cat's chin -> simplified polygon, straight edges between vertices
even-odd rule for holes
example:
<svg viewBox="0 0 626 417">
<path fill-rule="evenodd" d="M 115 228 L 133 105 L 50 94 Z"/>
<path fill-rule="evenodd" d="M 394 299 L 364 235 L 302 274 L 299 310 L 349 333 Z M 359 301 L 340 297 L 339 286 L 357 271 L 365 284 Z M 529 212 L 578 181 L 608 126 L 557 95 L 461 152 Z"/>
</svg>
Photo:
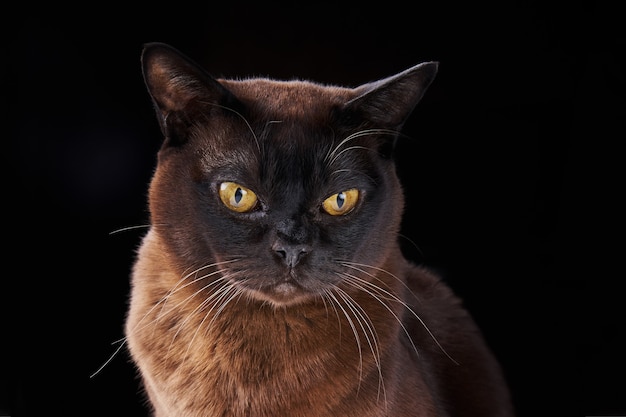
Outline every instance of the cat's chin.
<svg viewBox="0 0 626 417">
<path fill-rule="evenodd" d="M 261 289 L 246 289 L 249 295 L 254 299 L 264 302 L 268 302 L 276 306 L 284 307 L 303 303 L 315 297 L 315 294 L 303 288 L 292 280 L 287 282 L 281 282 L 275 285 Z"/>
</svg>

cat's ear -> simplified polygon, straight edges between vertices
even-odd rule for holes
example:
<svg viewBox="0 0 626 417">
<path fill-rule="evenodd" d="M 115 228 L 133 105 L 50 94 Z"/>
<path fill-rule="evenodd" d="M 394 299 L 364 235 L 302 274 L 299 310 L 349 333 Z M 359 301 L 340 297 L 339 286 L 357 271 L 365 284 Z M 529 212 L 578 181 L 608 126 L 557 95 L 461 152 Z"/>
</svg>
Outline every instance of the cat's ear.
<svg viewBox="0 0 626 417">
<path fill-rule="evenodd" d="M 208 103 L 222 105 L 226 105 L 234 100 L 234 96 L 200 66 L 177 50 L 169 45 L 161 43 L 149 43 L 144 46 L 141 59 L 144 81 L 157 111 L 157 116 L 162 132 L 169 142 L 179 143 L 185 139 L 186 130 L 194 119 L 194 112 L 197 107 L 189 104 Z"/>
<path fill-rule="evenodd" d="M 384 79 L 359 86 L 355 90 L 357 97 L 346 104 L 346 108 L 357 113 L 362 117 L 381 127 L 399 130 L 402 126 L 424 94 L 427 89 L 434 79 L 438 69 L 438 62 L 424 62 L 397 74 Z"/>
</svg>

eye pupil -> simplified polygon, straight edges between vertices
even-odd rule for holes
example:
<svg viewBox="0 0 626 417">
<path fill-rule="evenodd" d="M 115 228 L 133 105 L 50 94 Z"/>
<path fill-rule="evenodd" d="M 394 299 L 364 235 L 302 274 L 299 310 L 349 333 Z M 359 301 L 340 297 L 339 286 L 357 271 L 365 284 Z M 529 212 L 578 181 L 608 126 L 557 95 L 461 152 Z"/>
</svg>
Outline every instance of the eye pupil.
<svg viewBox="0 0 626 417">
<path fill-rule="evenodd" d="M 336 199 L 337 206 L 340 210 L 342 208 L 345 202 L 345 199 L 346 197 L 344 192 L 337 194 L 337 201 Z"/>
<path fill-rule="evenodd" d="M 245 193 L 246 192 L 239 187 L 238 187 L 234 194 L 234 199 L 236 204 L 239 204 L 241 201 Z"/>
</svg>

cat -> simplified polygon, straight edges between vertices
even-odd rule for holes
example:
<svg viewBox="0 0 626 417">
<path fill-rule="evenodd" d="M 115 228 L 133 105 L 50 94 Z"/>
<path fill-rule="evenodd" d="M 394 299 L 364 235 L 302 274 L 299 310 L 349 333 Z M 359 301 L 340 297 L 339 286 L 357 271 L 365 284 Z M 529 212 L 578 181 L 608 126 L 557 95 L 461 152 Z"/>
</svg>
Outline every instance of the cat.
<svg viewBox="0 0 626 417">
<path fill-rule="evenodd" d="M 314 417 L 333 416 L 513 416 L 514 412 L 510 392 L 499 364 L 463 303 L 435 273 L 404 258 L 397 239 L 404 208 L 403 192 L 394 163 L 394 146 L 404 124 L 437 74 L 438 62 L 424 62 L 390 77 L 351 88 L 306 81 L 262 78 L 217 79 L 172 46 L 158 42 L 145 44 L 141 56 L 142 72 L 163 136 L 148 194 L 150 225 L 136 253 L 125 331 L 130 356 L 141 379 L 150 411 L 155 417 L 264 416 Z"/>
</svg>

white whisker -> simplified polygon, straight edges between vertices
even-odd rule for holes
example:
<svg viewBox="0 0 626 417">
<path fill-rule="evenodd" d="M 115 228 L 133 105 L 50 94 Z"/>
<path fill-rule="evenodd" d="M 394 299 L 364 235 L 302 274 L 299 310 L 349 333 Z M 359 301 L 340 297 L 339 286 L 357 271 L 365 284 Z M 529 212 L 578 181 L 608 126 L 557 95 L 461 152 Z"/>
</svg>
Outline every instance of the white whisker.
<svg viewBox="0 0 626 417">
<path fill-rule="evenodd" d="M 109 231 L 109 235 L 112 235 L 127 231 L 139 229 L 147 228 L 151 227 L 151 224 L 144 224 L 146 225 L 141 225 L 129 226 L 117 229 L 110 232 Z"/>
<path fill-rule="evenodd" d="M 380 398 L 381 389 L 386 403 L 386 393 L 382 371 L 381 359 L 378 340 L 378 336 L 371 320 L 362 307 L 348 294 L 339 288 L 335 288 L 335 292 L 342 298 L 347 306 L 352 312 L 352 313 L 360 327 L 371 351 L 373 359 L 377 368 L 379 376 L 378 399 Z"/>
<path fill-rule="evenodd" d="M 211 102 L 201 101 L 204 104 L 212 105 L 213 106 L 218 107 L 231 112 L 240 117 L 246 125 L 249 130 L 252 134 L 255 140 L 257 147 L 259 151 L 261 150 L 259 141 L 257 136 L 252 127 L 246 118 L 240 113 L 233 109 L 226 106 L 220 105 L 216 103 Z"/>
<path fill-rule="evenodd" d="M 399 324 L 407 337 L 417 355 L 419 356 L 419 352 L 412 339 L 408 331 L 402 321 L 389 305 L 384 302 L 379 295 L 367 289 L 364 285 L 369 284 L 370 287 L 390 294 L 381 288 L 350 274 L 344 273 L 345 282 L 358 289 L 368 294 L 386 308 Z M 408 308 L 408 306 L 396 297 L 392 295 L 387 299 L 391 301 L 396 301 Z"/>
<path fill-rule="evenodd" d="M 172 338 L 171 344 L 173 344 L 177 336 L 196 312 L 202 311 L 205 306 L 213 301 L 217 297 L 215 302 L 219 302 L 224 292 L 228 292 L 231 288 L 232 285 L 227 281 L 221 278 L 199 289 L 187 297 L 175 306 L 171 311 L 180 311 L 179 307 L 186 304 L 191 300 L 196 298 L 198 294 L 204 292 L 207 288 L 216 284 L 217 283 L 222 284 L 215 290 L 188 314 L 186 318 L 177 324 L 178 328 Z"/>
<path fill-rule="evenodd" d="M 93 378 L 103 370 L 117 355 L 125 345 L 126 343 L 126 338 L 122 338 L 112 343 L 113 346 L 115 343 L 119 343 L 119 345 L 115 350 L 111 356 L 95 371 L 89 376 L 89 378 Z"/>
<path fill-rule="evenodd" d="M 352 330 L 357 346 L 359 353 L 359 389 L 360 387 L 360 381 L 362 381 L 363 375 L 363 363 L 362 348 L 360 338 L 356 327 L 353 321 L 350 317 L 348 313 L 336 297 L 332 292 L 327 292 L 328 297 L 329 296 L 330 300 L 334 301 L 334 305 L 338 306 L 345 316 L 348 323 Z"/>
<path fill-rule="evenodd" d="M 196 310 L 201 311 L 208 305 L 211 304 L 211 308 L 205 313 L 203 318 L 197 327 L 189 343 L 183 359 L 183 363 L 187 356 L 199 331 L 203 326 L 207 318 L 216 307 L 220 305 L 210 322 L 208 327 L 209 329 L 217 316 L 232 299 L 242 291 L 238 289 L 229 281 L 225 281 L 221 287 L 199 305 L 198 308 L 191 312 L 189 316 L 194 315 Z M 222 302 L 225 297 L 226 301 Z M 216 296 L 215 300 L 211 300 Z"/>
<path fill-rule="evenodd" d="M 354 133 L 341 140 L 338 145 L 333 148 L 329 149 L 329 151 L 325 157 L 324 161 L 327 165 L 331 165 L 336 160 L 339 155 L 348 149 L 357 149 L 357 148 L 369 150 L 368 148 L 356 146 L 339 151 L 340 148 L 346 143 L 352 140 L 363 136 L 379 134 L 390 135 L 395 136 L 399 134 L 399 132 L 393 130 L 385 129 L 366 129 Z"/>
<path fill-rule="evenodd" d="M 452 361 L 458 365 L 457 361 L 449 355 L 423 320 L 407 303 L 394 294 L 370 282 L 351 274 L 343 273 L 346 277 L 354 279 L 361 284 L 358 286 L 366 286 L 374 290 L 379 294 L 381 293 L 387 296 L 392 301 L 399 303 L 417 319 L 441 351 Z M 409 339 L 417 354 L 418 352 L 408 331 L 398 316 L 393 312 L 389 306 L 382 301 L 378 295 L 374 295 L 371 291 L 367 292 L 389 310 L 394 316 Z M 374 275 L 354 266 L 352 266 L 348 263 L 342 262 L 343 266 L 350 267 L 367 275 L 378 280 L 380 279 Z M 394 275 L 380 268 L 375 267 L 362 264 L 354 264 L 367 267 L 386 273 L 401 282 L 408 289 L 406 285 Z M 418 298 L 411 292 L 417 300 Z M 365 287 L 361 288 L 365 291 Z"/>
<path fill-rule="evenodd" d="M 325 300 L 328 300 L 328 303 L 334 311 L 338 321 L 338 327 L 339 333 L 338 335 L 340 344 L 341 344 L 342 338 L 342 328 L 340 317 L 334 302 L 333 304 L 333 298 L 330 293 L 331 289 L 324 289 L 324 291 L 322 295 L 322 299 L 324 303 L 326 309 L 327 309 L 327 305 Z M 328 316 L 328 310 L 326 310 L 327 312 L 327 318 Z"/>
<path fill-rule="evenodd" d="M 216 318 L 220 315 L 226 306 L 236 297 L 241 297 L 244 291 L 239 287 L 237 287 L 230 283 L 229 293 L 231 289 L 235 291 L 229 298 L 224 301 L 216 311 L 208 327 L 211 327 Z M 225 297 L 220 297 L 221 298 L 214 303 L 222 302 L 221 301 Z M 214 307 L 213 307 L 208 311 L 211 312 Z M 224 295 L 228 294 L 226 291 Z"/>
<path fill-rule="evenodd" d="M 162 304 L 162 312 L 168 299 L 175 293 L 187 287 L 188 286 L 217 274 L 223 274 L 223 270 L 219 269 L 207 274 L 198 276 L 189 282 L 188 279 L 191 275 L 197 274 L 201 271 L 208 268 L 217 267 L 238 261 L 241 258 L 235 258 L 235 259 L 214 263 L 205 265 L 205 266 L 198 268 L 182 277 L 176 284 L 157 304 Z M 202 289 L 206 289 L 219 281 L 219 279 L 207 285 Z M 201 290 L 186 298 L 189 298 L 197 295 Z M 178 286 L 184 281 L 188 281 L 183 286 Z M 178 307 L 183 304 L 179 303 L 174 308 Z M 157 317 L 157 321 L 161 315 L 160 314 Z M 187 300 L 183 300 L 184 303 Z"/>
<path fill-rule="evenodd" d="M 358 149 L 367 150 L 371 150 L 368 148 L 363 146 L 357 145 L 353 146 L 352 146 L 345 148 L 339 152 L 330 160 L 329 165 L 332 165 L 341 155 L 342 154 L 348 151 Z"/>
<path fill-rule="evenodd" d="M 400 233 L 396 234 L 401 238 L 405 240 L 410 243 L 412 247 L 413 247 L 416 249 L 420 256 L 424 256 L 424 252 L 422 250 L 417 244 L 417 243 L 412 240 L 412 239 L 405 235 Z"/>
<path fill-rule="evenodd" d="M 153 305 L 133 327 L 130 331 L 134 332 L 145 328 L 159 320 L 167 314 L 176 312 L 176 309 L 187 302 L 201 291 L 219 283 L 220 279 L 213 281 L 204 287 L 171 308 L 166 312 L 164 312 L 165 305 L 169 299 L 173 294 L 194 283 L 212 276 L 218 273 L 224 273 L 220 268 L 206 275 L 199 276 L 188 282 L 189 277 L 205 269 L 213 267 L 219 267 L 223 265 L 235 262 L 244 257 L 242 256 L 237 256 L 232 259 L 205 265 L 185 275 L 157 302 Z M 119 345 L 104 363 L 95 371 L 90 375 L 90 379 L 94 377 L 102 371 L 118 354 L 127 342 L 127 337 L 124 337 L 111 344 L 119 343 Z M 161 310 L 152 321 L 143 323 L 160 305 Z M 124 229 L 119 229 L 120 232 L 129 228 Z"/>
</svg>

